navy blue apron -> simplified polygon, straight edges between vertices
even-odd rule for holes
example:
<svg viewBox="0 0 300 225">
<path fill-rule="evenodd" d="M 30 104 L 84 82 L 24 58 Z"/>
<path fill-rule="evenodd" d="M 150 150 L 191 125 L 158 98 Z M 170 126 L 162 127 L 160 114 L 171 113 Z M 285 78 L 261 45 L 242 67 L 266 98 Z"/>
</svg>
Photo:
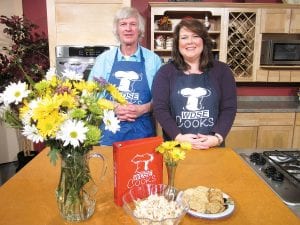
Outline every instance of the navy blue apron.
<svg viewBox="0 0 300 225">
<path fill-rule="evenodd" d="M 199 133 L 204 134 L 209 134 L 216 121 L 218 117 L 219 109 L 219 104 L 217 92 L 211 83 L 209 79 L 209 74 L 206 72 L 200 75 L 196 74 L 186 75 L 181 72 L 178 72 L 176 81 L 174 87 L 174 89 L 171 94 L 171 113 L 174 118 L 176 118 L 176 122 L 182 133 L 183 134 L 191 133 L 195 134 Z"/>
<path fill-rule="evenodd" d="M 145 68 L 145 60 L 142 53 L 142 50 L 140 49 L 141 62 L 127 61 L 118 61 L 118 50 L 117 50 L 109 79 L 109 82 L 116 85 L 121 93 L 123 94 L 128 102 L 141 105 L 147 103 L 151 100 L 151 92 L 148 83 Z M 120 141 L 130 140 L 154 136 L 155 135 L 155 131 L 152 117 L 150 113 L 145 113 L 145 114 L 136 119 L 134 122 L 122 121 L 120 123 L 120 131 L 113 133 L 110 131 L 102 129 L 102 136 L 100 143 L 102 145 L 111 145 L 115 142 Z"/>
</svg>

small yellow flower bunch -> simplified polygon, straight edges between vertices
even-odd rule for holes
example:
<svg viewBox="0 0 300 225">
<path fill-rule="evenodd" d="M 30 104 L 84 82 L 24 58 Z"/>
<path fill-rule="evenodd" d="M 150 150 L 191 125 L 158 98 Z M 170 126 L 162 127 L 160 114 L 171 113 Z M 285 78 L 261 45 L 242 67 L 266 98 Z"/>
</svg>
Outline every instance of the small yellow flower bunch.
<svg viewBox="0 0 300 225">
<path fill-rule="evenodd" d="M 169 165 L 175 165 L 177 164 L 179 160 L 181 160 L 185 159 L 186 155 L 186 152 L 192 149 L 192 147 L 190 143 L 188 142 L 181 142 L 181 143 L 177 141 L 166 141 L 164 142 L 156 148 L 156 152 L 158 152 L 162 154 L 165 162 L 166 163 Z"/>
</svg>

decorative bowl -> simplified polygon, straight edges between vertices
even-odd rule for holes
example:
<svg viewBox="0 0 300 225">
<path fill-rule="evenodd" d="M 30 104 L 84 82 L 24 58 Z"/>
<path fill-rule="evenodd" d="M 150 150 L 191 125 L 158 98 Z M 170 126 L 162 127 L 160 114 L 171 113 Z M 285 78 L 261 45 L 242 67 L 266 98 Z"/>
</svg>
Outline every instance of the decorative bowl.
<svg viewBox="0 0 300 225">
<path fill-rule="evenodd" d="M 177 225 L 185 215 L 189 209 L 189 206 L 187 202 L 179 198 L 177 200 L 177 196 L 179 192 L 176 188 L 168 186 L 164 184 L 145 184 L 131 189 L 126 193 L 122 196 L 123 204 L 123 208 L 138 224 L 143 225 Z"/>
</svg>

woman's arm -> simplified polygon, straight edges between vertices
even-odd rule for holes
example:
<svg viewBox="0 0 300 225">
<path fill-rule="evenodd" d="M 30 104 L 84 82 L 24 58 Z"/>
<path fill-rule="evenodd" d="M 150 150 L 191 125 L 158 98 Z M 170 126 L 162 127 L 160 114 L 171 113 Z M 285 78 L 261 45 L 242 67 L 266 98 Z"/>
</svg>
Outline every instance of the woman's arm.
<svg viewBox="0 0 300 225">
<path fill-rule="evenodd" d="M 155 118 L 159 123 L 166 134 L 173 140 L 174 140 L 177 135 L 180 134 L 180 130 L 171 114 L 170 107 L 171 109 L 170 102 L 170 92 L 171 94 L 173 79 L 174 81 L 176 72 L 174 65 L 170 63 L 161 67 L 157 73 L 154 79 L 152 87 L 153 106 L 153 110 Z"/>
</svg>

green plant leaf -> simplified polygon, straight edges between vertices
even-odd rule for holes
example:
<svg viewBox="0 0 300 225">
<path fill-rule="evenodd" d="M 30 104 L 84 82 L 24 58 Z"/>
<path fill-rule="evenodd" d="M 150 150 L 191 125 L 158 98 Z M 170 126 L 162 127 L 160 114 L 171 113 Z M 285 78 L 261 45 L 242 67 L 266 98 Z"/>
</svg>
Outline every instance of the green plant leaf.
<svg viewBox="0 0 300 225">
<path fill-rule="evenodd" d="M 59 149 L 58 149 L 54 147 L 52 147 L 49 152 L 48 155 L 50 159 L 51 164 L 55 166 L 56 164 L 56 162 L 58 158 Z"/>
</svg>

